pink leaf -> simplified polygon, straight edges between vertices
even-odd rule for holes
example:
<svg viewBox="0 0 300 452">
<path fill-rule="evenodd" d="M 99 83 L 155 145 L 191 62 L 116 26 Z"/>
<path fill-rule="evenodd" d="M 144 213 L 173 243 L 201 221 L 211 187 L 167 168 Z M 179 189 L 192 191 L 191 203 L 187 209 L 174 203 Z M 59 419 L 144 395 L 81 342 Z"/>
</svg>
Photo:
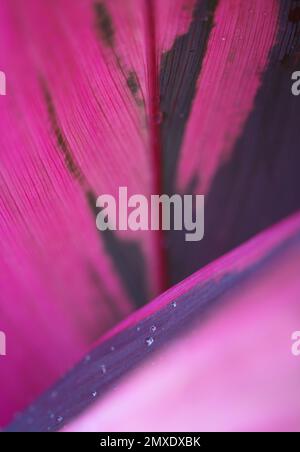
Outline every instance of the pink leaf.
<svg viewBox="0 0 300 452">
<path fill-rule="evenodd" d="M 10 431 L 49 431 L 58 429 L 67 424 L 84 409 L 89 408 L 74 424 L 70 423 L 69 430 L 117 431 L 122 430 L 179 430 L 234 429 L 295 428 L 300 419 L 299 400 L 296 395 L 300 369 L 296 357 L 292 355 L 291 334 L 298 329 L 300 287 L 297 263 L 299 259 L 300 218 L 299 214 L 257 237 L 196 273 L 132 315 L 100 340 L 81 363 L 46 393 L 17 420 L 10 427 Z M 89 406 L 98 399 L 102 399 L 93 407 Z"/>
<path fill-rule="evenodd" d="M 300 254 L 299 231 L 297 240 L 280 251 L 227 293 L 221 294 L 217 301 L 219 306 L 208 314 L 206 319 L 196 323 L 192 329 L 184 327 L 184 335 L 149 358 L 145 364 L 122 381 L 119 385 L 67 427 L 64 431 L 108 431 L 164 431 L 169 432 L 196 431 L 299 431 L 300 411 L 299 379 L 300 371 L 298 359 L 292 355 L 291 333 L 297 329 L 300 312 L 300 290 L 298 265 Z M 251 247 L 258 244 L 253 241 L 233 253 L 231 257 L 251 255 Z M 168 324 L 166 319 L 153 335 L 155 339 L 164 334 Z M 229 256 L 219 262 L 225 274 L 229 261 Z M 182 303 L 192 303 L 195 296 L 191 290 Z M 199 285 L 196 294 L 199 309 L 201 301 L 201 290 Z M 211 265 L 207 271 L 214 280 L 216 276 Z M 159 315 L 152 320 L 159 323 Z M 202 271 L 195 278 L 201 279 Z"/>
<path fill-rule="evenodd" d="M 8 355 L 0 362 L 0 385 L 6 389 L 0 392 L 0 425 L 6 425 L 14 414 L 28 405 L 83 357 L 94 343 L 122 320 L 139 308 L 166 289 L 274 223 L 299 209 L 299 102 L 290 94 L 290 75 L 299 63 L 298 20 L 289 2 L 270 0 L 246 2 L 242 0 L 54 0 L 48 3 L 37 0 L 2 0 L 0 7 L 0 22 L 3 38 L 0 42 L 1 68 L 6 77 L 6 96 L 0 96 L 0 209 L 1 256 L 0 279 L 0 331 L 6 331 Z M 193 247 L 183 241 L 182 234 L 153 232 L 113 231 L 99 233 L 95 225 L 97 195 L 108 193 L 116 196 L 121 185 L 128 187 L 129 194 L 188 193 L 206 193 L 205 239 Z M 193 278 L 173 289 L 172 295 L 185 292 L 195 283 Z M 147 313 L 168 298 L 168 294 L 146 308 Z"/>
</svg>

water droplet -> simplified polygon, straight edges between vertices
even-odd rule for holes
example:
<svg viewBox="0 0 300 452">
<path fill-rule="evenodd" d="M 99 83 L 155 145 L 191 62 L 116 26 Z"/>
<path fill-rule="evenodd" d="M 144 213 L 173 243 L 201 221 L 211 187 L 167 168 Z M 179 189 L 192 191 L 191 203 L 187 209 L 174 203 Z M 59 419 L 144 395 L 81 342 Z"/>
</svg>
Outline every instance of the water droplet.
<svg viewBox="0 0 300 452">
<path fill-rule="evenodd" d="M 91 360 L 91 356 L 89 355 L 88 354 L 85 358 L 85 362 L 89 362 Z"/>
<path fill-rule="evenodd" d="M 115 351 L 115 347 L 113 346 L 111 346 L 110 349 L 112 352 Z"/>
<path fill-rule="evenodd" d="M 149 337 L 146 339 L 146 343 L 149 348 L 153 343 L 154 341 L 153 337 Z"/>
<path fill-rule="evenodd" d="M 100 368 L 100 370 L 103 375 L 107 373 L 106 372 L 107 370 L 105 365 L 101 365 Z"/>
<path fill-rule="evenodd" d="M 175 301 L 173 302 L 172 303 L 172 307 L 176 308 L 177 306 L 177 302 Z"/>
<path fill-rule="evenodd" d="M 139 326 L 135 329 L 139 332 L 141 329 L 141 327 Z"/>
<path fill-rule="evenodd" d="M 94 391 L 92 394 L 93 397 L 96 397 L 97 395 L 97 391 Z"/>
<path fill-rule="evenodd" d="M 57 391 L 52 391 L 51 394 L 51 398 L 54 399 L 57 397 Z"/>
<path fill-rule="evenodd" d="M 54 413 L 51 412 L 49 415 L 50 419 L 54 419 L 55 417 Z"/>
<path fill-rule="evenodd" d="M 154 324 L 152 327 L 151 325 L 150 331 L 154 333 L 157 329 L 157 328 Z"/>
<path fill-rule="evenodd" d="M 227 39 L 224 37 L 222 37 L 222 41 L 225 41 Z"/>
<path fill-rule="evenodd" d="M 57 422 L 61 423 L 63 421 L 63 417 L 62 416 L 58 416 L 57 418 Z"/>
</svg>

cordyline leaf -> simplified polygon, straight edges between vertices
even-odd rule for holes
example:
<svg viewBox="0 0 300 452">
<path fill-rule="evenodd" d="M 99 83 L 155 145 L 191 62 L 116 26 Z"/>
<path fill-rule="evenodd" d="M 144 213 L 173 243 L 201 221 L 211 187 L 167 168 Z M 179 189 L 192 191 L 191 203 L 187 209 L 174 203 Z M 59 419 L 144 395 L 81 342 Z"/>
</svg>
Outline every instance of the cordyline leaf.
<svg viewBox="0 0 300 452">
<path fill-rule="evenodd" d="M 236 288 L 220 295 L 216 301 L 223 305 L 210 315 L 200 328 L 196 326 L 184 338 L 180 338 L 149 360 L 144 367 L 131 375 L 114 390 L 74 422 L 66 426 L 65 431 L 71 432 L 102 431 L 180 431 L 299 431 L 300 419 L 299 362 L 291 353 L 291 332 L 297 328 L 300 315 L 300 290 L 299 277 L 300 237 L 298 233 L 298 239 L 244 280 L 239 282 Z M 182 310 L 188 313 L 188 298 L 192 305 L 196 292 L 201 301 L 201 291 L 199 288 L 185 298 Z M 152 336 L 162 343 L 162 336 L 167 333 L 159 330 L 165 325 L 156 314 L 153 321 L 158 321 L 159 328 Z"/>
<path fill-rule="evenodd" d="M 290 93 L 290 76 L 299 63 L 299 25 L 293 12 L 300 2 L 273 0 L 254 0 L 250 3 L 242 0 L 54 0 L 47 4 L 38 0 L 2 0 L 0 7 L 0 25 L 3 37 L 0 41 L 1 65 L 7 80 L 7 95 L 0 98 L 1 190 L 0 197 L 1 213 L 0 330 L 5 331 L 8 339 L 8 355 L 0 364 L 0 409 L 0 424 L 5 425 L 15 412 L 25 407 L 87 352 L 91 344 L 112 326 L 168 287 L 300 207 L 298 174 L 299 160 L 299 102 Z M 180 193 L 206 193 L 205 238 L 197 245 L 184 243 L 182 234 L 132 231 L 98 233 L 95 226 L 97 196 L 106 192 L 116 196 L 119 186 L 127 186 L 129 194 Z"/>
<path fill-rule="evenodd" d="M 300 35 L 299 30 L 299 1 L 260 1 L 242 2 L 230 1 L 219 2 L 214 18 L 216 24 L 211 33 L 202 68 L 197 83 L 197 91 L 183 133 L 171 144 L 170 138 L 166 138 L 167 155 L 172 156 L 172 150 L 181 144 L 175 190 L 185 192 L 207 193 L 205 215 L 205 239 L 197 244 L 185 243 L 181 233 L 170 233 L 170 274 L 173 282 L 179 281 L 199 268 L 300 207 L 300 189 L 297 172 L 300 162 L 299 146 L 300 134 L 296 119 L 300 113 L 300 104 L 295 96 L 291 96 L 291 74 L 299 68 Z M 177 129 L 176 121 L 173 116 L 168 127 Z"/>
<path fill-rule="evenodd" d="M 299 428 L 300 410 L 298 385 L 300 373 L 298 362 L 291 352 L 290 332 L 296 329 L 300 311 L 298 265 L 300 253 L 300 213 L 255 238 L 196 273 L 132 315 L 104 337 L 95 345 L 90 354 L 55 386 L 10 425 L 9 431 L 53 431 L 67 424 L 70 431 L 134 431 L 138 430 L 153 431 L 232 429 Z M 69 424 L 70 420 L 98 399 L 102 399 L 74 423 Z M 146 365 L 136 373 L 131 372 L 144 361 Z M 130 372 L 126 380 L 119 381 Z"/>
</svg>

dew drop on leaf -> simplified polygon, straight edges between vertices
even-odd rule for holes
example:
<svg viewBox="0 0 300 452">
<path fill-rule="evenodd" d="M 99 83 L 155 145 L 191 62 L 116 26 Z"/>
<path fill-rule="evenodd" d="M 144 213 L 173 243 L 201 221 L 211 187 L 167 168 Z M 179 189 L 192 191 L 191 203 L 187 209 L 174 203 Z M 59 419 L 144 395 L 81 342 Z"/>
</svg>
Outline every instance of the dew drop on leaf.
<svg viewBox="0 0 300 452">
<path fill-rule="evenodd" d="M 146 339 L 146 343 L 149 348 L 153 343 L 154 341 L 153 337 L 149 337 Z"/>
<path fill-rule="evenodd" d="M 51 394 L 51 398 L 54 399 L 57 397 L 57 391 L 52 391 Z"/>
</svg>

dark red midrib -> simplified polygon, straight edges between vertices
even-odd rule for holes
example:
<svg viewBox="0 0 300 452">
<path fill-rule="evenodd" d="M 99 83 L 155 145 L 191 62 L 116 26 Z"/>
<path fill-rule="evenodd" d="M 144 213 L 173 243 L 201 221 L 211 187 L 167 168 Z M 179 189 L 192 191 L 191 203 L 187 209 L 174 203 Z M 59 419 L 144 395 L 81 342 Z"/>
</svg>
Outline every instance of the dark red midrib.
<svg viewBox="0 0 300 452">
<path fill-rule="evenodd" d="M 163 194 L 163 170 L 162 147 L 160 135 L 160 100 L 159 77 L 157 54 L 156 39 L 155 8 L 155 0 L 145 0 L 146 28 L 146 51 L 148 68 L 149 110 L 149 122 L 150 142 L 153 171 L 153 194 Z M 164 291 L 169 287 L 168 264 L 166 249 L 164 245 L 165 237 L 160 224 L 159 231 L 156 232 L 156 243 L 158 259 L 159 285 L 160 292 Z"/>
</svg>

